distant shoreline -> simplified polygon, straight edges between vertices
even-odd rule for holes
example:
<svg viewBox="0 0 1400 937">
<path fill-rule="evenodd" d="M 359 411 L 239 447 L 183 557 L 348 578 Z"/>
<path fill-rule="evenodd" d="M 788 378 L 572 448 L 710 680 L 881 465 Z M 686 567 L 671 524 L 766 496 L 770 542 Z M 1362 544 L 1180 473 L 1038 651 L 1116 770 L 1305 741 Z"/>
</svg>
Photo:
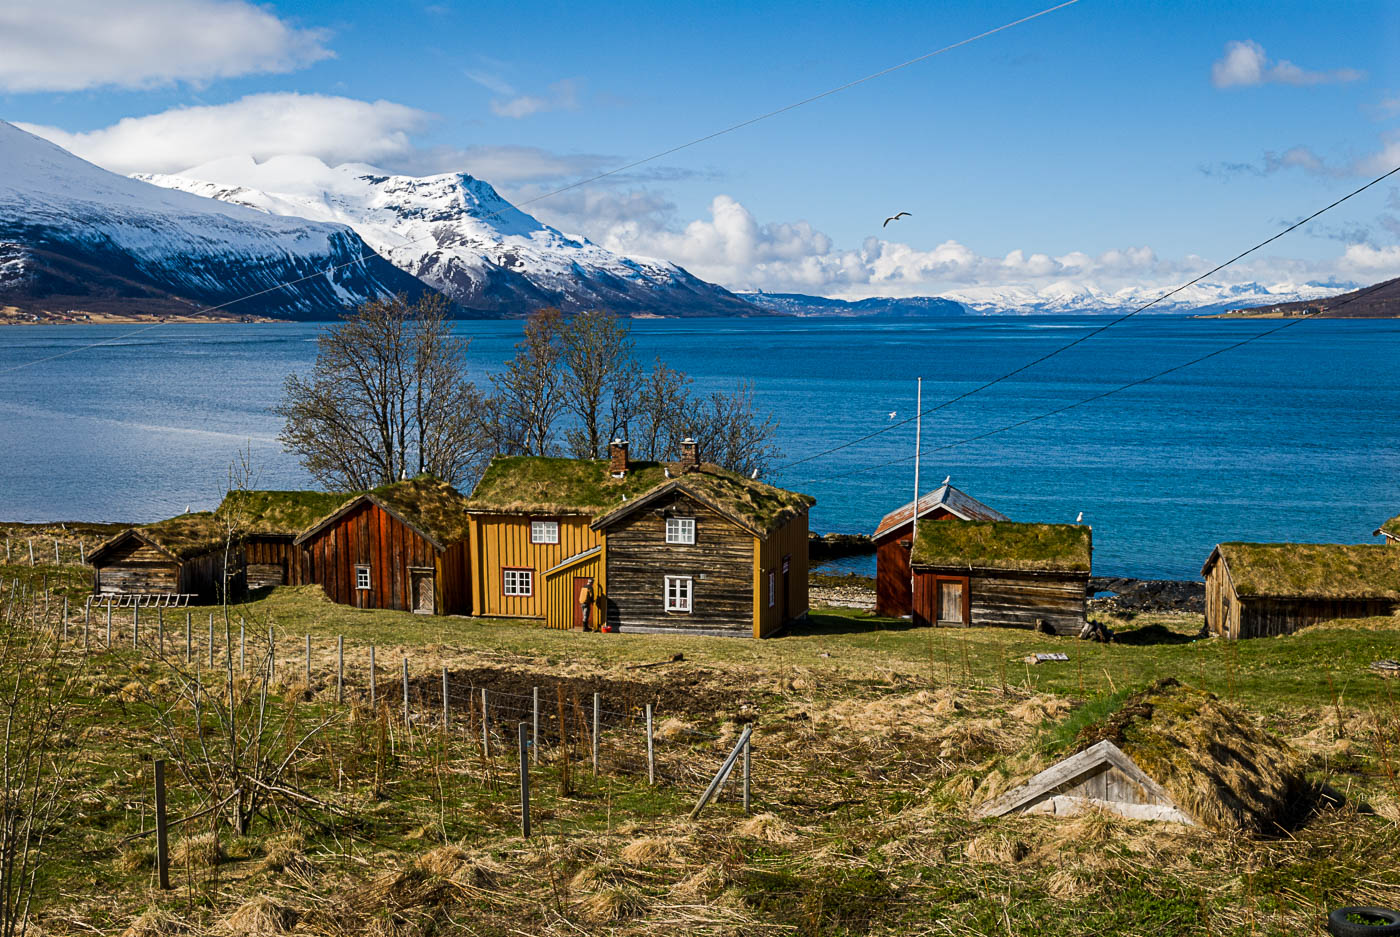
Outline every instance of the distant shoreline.
<svg viewBox="0 0 1400 937">
<path fill-rule="evenodd" d="M 151 324 L 170 323 L 187 324 L 268 323 L 286 321 L 263 316 L 210 313 L 171 314 L 167 313 L 140 313 L 124 314 L 89 312 L 83 310 L 27 312 L 12 306 L 0 307 L 0 326 L 130 324 Z"/>
</svg>

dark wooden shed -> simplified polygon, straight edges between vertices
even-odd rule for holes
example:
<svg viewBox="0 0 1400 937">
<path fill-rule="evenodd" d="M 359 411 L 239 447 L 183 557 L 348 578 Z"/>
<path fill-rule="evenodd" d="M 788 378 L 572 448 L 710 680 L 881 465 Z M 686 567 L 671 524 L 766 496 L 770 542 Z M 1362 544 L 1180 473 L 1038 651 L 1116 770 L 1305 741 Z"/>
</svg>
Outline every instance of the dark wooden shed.
<svg viewBox="0 0 1400 937">
<path fill-rule="evenodd" d="M 222 593 L 227 530 L 213 512 L 194 512 L 150 524 L 123 530 L 88 554 L 88 562 L 93 568 L 93 591 L 99 595 L 191 595 L 194 602 L 218 602 Z M 230 553 L 230 588 L 236 595 L 243 587 L 241 556 L 235 544 Z"/>
<path fill-rule="evenodd" d="M 915 577 L 913 615 L 916 624 L 957 626 L 982 625 L 1049 629 L 1060 635 L 1078 634 L 1085 624 L 1087 587 L 1091 569 L 1091 529 L 1085 525 L 1023 523 L 1004 521 L 921 524 L 911 558 Z"/>
<path fill-rule="evenodd" d="M 876 550 L 877 564 L 876 614 L 887 617 L 909 616 L 913 610 L 912 575 L 909 558 L 915 505 L 912 501 L 884 516 L 872 536 Z M 921 497 L 918 503 L 919 521 L 1005 521 L 1010 519 L 948 483 Z"/>
<path fill-rule="evenodd" d="M 1400 546 L 1400 516 L 1396 516 L 1387 521 L 1374 531 L 1372 536 L 1379 536 L 1384 538 L 1385 545 Z"/>
<path fill-rule="evenodd" d="M 1212 633 L 1229 638 L 1246 638 L 1290 633 L 1306 626 L 1333 619 L 1391 615 L 1400 605 L 1400 549 L 1382 544 L 1351 544 L 1253 543 L 1228 542 L 1217 544 L 1201 570 L 1206 584 L 1206 624 Z"/>
<path fill-rule="evenodd" d="M 287 585 L 293 586 L 311 583 L 306 551 L 294 541 L 301 532 L 331 514 L 346 501 L 347 495 L 312 491 L 280 490 L 242 490 L 230 492 L 215 512 L 240 532 L 247 587 L 253 589 Z"/>
<path fill-rule="evenodd" d="M 808 512 L 815 499 L 738 475 L 713 464 L 683 461 L 671 467 L 673 477 L 598 518 L 591 526 L 604 535 L 607 622 L 623 631 L 754 637 L 767 637 L 808 612 Z"/>
<path fill-rule="evenodd" d="M 430 614 L 466 614 L 471 612 L 468 554 L 468 523 L 466 499 L 449 484 L 429 476 L 421 476 L 352 497 L 297 537 L 294 544 L 305 548 L 308 582 L 319 584 L 333 601 L 361 608 L 394 609 Z"/>
</svg>

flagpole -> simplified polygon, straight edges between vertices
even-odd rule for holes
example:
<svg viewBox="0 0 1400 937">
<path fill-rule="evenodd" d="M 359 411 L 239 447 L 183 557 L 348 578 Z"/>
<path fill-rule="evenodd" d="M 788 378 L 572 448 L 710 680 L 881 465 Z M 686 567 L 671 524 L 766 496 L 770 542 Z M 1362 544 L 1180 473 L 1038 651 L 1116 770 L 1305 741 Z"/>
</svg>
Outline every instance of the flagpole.
<svg viewBox="0 0 1400 937">
<path fill-rule="evenodd" d="M 913 611 L 913 604 L 915 592 L 915 578 L 912 559 L 917 538 L 920 491 L 920 459 L 922 408 L 922 379 L 920 376 L 917 380 L 916 403 L 916 433 L 914 463 L 914 494 L 910 549 L 911 622 L 914 618 Z"/>
</svg>

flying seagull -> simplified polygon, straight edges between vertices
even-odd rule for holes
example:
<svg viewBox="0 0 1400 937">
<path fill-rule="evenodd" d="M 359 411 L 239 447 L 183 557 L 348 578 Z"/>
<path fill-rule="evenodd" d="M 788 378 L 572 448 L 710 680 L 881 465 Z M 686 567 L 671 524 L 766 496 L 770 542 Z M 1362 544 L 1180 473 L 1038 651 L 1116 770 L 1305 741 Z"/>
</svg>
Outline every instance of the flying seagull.
<svg viewBox="0 0 1400 937">
<path fill-rule="evenodd" d="M 888 420 L 895 420 L 897 413 L 897 411 L 890 411 L 888 415 Z"/>
<path fill-rule="evenodd" d="M 896 215 L 886 218 L 882 225 L 882 228 L 887 226 L 892 221 L 896 221 L 906 216 L 911 216 L 911 213 L 900 211 Z"/>
</svg>

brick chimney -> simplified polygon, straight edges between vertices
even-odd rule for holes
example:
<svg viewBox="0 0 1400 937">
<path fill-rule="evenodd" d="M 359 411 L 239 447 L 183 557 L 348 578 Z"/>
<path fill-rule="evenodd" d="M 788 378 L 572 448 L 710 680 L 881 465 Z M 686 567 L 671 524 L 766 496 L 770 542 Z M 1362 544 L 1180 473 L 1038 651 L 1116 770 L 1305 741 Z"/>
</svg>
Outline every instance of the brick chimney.
<svg viewBox="0 0 1400 937">
<path fill-rule="evenodd" d="M 619 438 L 613 440 L 609 445 L 610 467 L 610 473 L 613 478 L 624 478 L 629 468 L 628 451 L 628 442 Z"/>
<path fill-rule="evenodd" d="M 681 454 L 680 463 L 680 469 L 682 473 L 696 470 L 699 466 L 698 445 L 692 437 L 687 437 L 680 443 Z"/>
</svg>

